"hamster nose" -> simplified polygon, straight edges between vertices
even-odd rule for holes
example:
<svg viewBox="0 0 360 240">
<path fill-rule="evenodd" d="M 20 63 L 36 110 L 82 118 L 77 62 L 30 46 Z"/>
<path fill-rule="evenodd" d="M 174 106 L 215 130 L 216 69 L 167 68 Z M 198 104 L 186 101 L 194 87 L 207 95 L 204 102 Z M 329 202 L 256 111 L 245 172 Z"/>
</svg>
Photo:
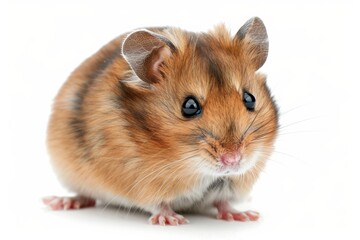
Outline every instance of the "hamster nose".
<svg viewBox="0 0 360 240">
<path fill-rule="evenodd" d="M 227 166 L 231 166 L 238 165 L 242 157 L 242 154 L 239 152 L 229 152 L 231 153 L 226 153 L 220 156 L 220 160 L 223 165 Z"/>
</svg>

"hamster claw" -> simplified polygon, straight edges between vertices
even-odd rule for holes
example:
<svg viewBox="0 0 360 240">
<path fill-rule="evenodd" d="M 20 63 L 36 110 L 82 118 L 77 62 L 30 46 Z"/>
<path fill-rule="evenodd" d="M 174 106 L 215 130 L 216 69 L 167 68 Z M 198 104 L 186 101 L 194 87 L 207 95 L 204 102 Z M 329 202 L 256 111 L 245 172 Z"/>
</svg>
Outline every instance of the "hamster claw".
<svg viewBox="0 0 360 240">
<path fill-rule="evenodd" d="M 168 225 L 175 226 L 181 225 L 184 224 L 189 223 L 189 222 L 186 218 L 181 215 L 176 213 L 167 205 L 161 205 L 158 213 L 151 216 L 149 220 L 149 223 L 153 225 L 158 224 L 164 226 Z"/>
<path fill-rule="evenodd" d="M 94 199 L 81 196 L 69 197 L 65 197 L 49 196 L 51 197 L 46 197 L 42 199 L 43 203 L 48 206 L 53 210 L 62 210 L 77 209 L 95 206 L 96 202 Z"/>
<path fill-rule="evenodd" d="M 256 221 L 260 218 L 260 214 L 258 212 L 254 211 L 237 211 L 230 207 L 230 206 L 228 202 L 217 202 L 219 203 L 215 203 L 215 207 L 218 209 L 218 213 L 217 218 L 220 219 L 230 221 L 240 221 L 244 222 L 249 221 Z"/>
<path fill-rule="evenodd" d="M 230 221 L 240 221 L 244 222 L 249 221 L 256 221 L 259 219 L 260 215 L 258 212 L 253 211 L 235 212 L 230 212 L 222 211 L 218 213 L 217 218 L 220 219 Z"/>
<path fill-rule="evenodd" d="M 173 215 L 165 215 L 157 214 L 152 216 L 151 216 L 149 220 L 150 224 L 154 225 L 158 224 L 162 226 L 170 225 L 172 226 L 176 226 L 184 224 L 189 223 L 189 221 L 181 215 L 177 214 Z"/>
</svg>

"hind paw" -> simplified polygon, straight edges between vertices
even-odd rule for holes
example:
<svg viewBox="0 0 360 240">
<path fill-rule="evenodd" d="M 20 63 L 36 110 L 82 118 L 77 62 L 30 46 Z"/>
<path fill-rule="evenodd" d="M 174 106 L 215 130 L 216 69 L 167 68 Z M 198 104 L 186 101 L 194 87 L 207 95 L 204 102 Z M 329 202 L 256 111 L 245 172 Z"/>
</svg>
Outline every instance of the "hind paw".
<svg viewBox="0 0 360 240">
<path fill-rule="evenodd" d="M 69 197 L 65 197 L 49 196 L 51 197 L 46 197 L 42 199 L 43 203 L 48 206 L 53 210 L 62 210 L 77 209 L 95 206 L 96 202 L 94 199 L 81 196 Z"/>
</svg>

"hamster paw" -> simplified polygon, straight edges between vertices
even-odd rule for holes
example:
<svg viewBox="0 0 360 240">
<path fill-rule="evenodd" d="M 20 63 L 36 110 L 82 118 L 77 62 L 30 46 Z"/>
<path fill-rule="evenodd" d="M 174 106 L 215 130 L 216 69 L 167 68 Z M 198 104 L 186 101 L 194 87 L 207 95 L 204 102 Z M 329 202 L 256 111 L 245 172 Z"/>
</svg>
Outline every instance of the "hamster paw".
<svg viewBox="0 0 360 240">
<path fill-rule="evenodd" d="M 96 200 L 89 198 L 81 196 L 69 197 L 65 197 L 49 196 L 51 197 L 46 197 L 42 199 L 43 203 L 48 206 L 53 210 L 60 210 L 77 209 L 95 206 L 96 202 Z"/>
<path fill-rule="evenodd" d="M 230 212 L 222 211 L 218 213 L 217 218 L 220 219 L 230 221 L 244 221 L 242 222 L 249 221 L 256 221 L 258 220 L 260 216 L 258 212 L 253 211 L 235 212 Z"/>
<path fill-rule="evenodd" d="M 257 212 L 253 211 L 245 211 L 241 212 L 237 211 L 232 208 L 231 207 L 228 202 L 218 202 L 214 204 L 217 209 L 218 209 L 218 213 L 217 218 L 220 219 L 230 221 L 243 221 L 241 222 L 250 221 L 257 221 L 261 215 Z"/>
<path fill-rule="evenodd" d="M 189 222 L 186 218 L 181 215 L 174 212 L 169 205 L 165 204 L 162 204 L 159 209 L 158 213 L 154 214 L 150 217 L 149 222 L 154 225 L 157 224 L 164 226 L 169 225 L 175 226 L 187 223 L 189 223 Z"/>
<path fill-rule="evenodd" d="M 149 220 L 150 223 L 154 225 L 157 224 L 164 226 L 167 225 L 171 225 L 176 226 L 182 224 L 188 223 L 189 221 L 181 215 L 174 213 L 173 215 L 169 215 L 159 214 L 153 215 Z"/>
</svg>

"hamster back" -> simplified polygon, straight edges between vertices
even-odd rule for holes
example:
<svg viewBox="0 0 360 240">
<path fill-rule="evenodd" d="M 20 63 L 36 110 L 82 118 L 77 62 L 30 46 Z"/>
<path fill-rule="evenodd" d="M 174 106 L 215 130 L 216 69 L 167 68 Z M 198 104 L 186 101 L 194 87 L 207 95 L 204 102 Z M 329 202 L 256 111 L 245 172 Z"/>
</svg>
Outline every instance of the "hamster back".
<svg viewBox="0 0 360 240">
<path fill-rule="evenodd" d="M 129 208 L 141 209 L 152 214 L 150 223 L 174 226 L 188 221 L 175 211 L 200 211 L 210 207 L 218 208 L 218 218 L 227 220 L 232 219 L 242 221 L 259 219 L 258 213 L 253 211 L 239 212 L 230 207 L 230 202 L 242 199 L 249 193 L 272 151 L 278 127 L 278 117 L 275 103 L 266 84 L 266 77 L 256 71 L 265 63 L 268 52 L 268 41 L 265 26 L 259 18 L 255 17 L 246 22 L 233 37 L 222 25 L 207 33 L 194 33 L 171 27 L 139 29 L 116 38 L 86 60 L 72 73 L 59 92 L 55 100 L 48 130 L 48 146 L 53 166 L 61 182 L 78 196 L 71 198 L 52 197 L 43 201 L 54 209 L 80 208 L 94 205 L 96 200 Z"/>
</svg>

